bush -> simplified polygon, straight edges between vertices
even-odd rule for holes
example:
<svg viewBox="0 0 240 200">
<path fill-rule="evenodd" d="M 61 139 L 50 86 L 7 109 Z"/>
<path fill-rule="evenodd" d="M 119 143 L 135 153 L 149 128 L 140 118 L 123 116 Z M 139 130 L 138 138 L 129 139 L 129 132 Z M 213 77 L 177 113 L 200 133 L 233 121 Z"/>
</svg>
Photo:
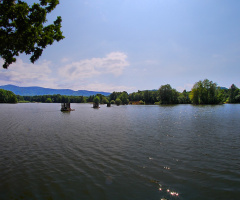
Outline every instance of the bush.
<svg viewBox="0 0 240 200">
<path fill-rule="evenodd" d="M 108 104 L 109 102 L 107 98 L 105 97 L 103 97 L 102 102 L 102 104 Z"/>
<path fill-rule="evenodd" d="M 115 101 L 116 105 L 119 106 L 122 102 L 118 97 Z"/>
<path fill-rule="evenodd" d="M 45 102 L 48 103 L 52 103 L 52 99 L 51 98 L 47 98 Z"/>
<path fill-rule="evenodd" d="M 97 96 L 95 96 L 93 100 L 93 101 L 95 104 L 99 104 L 100 102 L 100 98 Z"/>
</svg>

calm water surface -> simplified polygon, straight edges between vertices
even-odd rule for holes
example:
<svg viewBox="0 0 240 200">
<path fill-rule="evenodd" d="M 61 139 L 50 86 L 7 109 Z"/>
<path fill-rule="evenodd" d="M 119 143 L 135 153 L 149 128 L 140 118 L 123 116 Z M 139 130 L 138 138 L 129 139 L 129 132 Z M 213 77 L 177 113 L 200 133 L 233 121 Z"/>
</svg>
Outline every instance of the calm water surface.
<svg viewBox="0 0 240 200">
<path fill-rule="evenodd" d="M 236 200 L 240 199 L 240 105 L 196 106 L 188 105 L 166 106 L 115 106 L 108 108 L 103 104 L 100 109 L 92 109 L 90 104 L 71 104 L 75 111 L 68 113 L 60 113 L 60 104 L 36 104 L 0 104 L 0 199 L 54 199 L 133 200 L 155 200 L 168 199 L 174 200 L 227 199 Z"/>
</svg>

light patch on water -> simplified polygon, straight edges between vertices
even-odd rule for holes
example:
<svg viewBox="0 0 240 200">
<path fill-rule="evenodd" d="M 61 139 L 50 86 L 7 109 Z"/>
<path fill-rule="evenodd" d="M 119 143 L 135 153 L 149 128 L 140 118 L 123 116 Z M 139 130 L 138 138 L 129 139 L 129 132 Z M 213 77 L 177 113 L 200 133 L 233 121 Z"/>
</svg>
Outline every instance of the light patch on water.
<svg viewBox="0 0 240 200">
<path fill-rule="evenodd" d="M 169 170 L 170 170 L 170 167 L 164 166 L 164 169 Z"/>
</svg>

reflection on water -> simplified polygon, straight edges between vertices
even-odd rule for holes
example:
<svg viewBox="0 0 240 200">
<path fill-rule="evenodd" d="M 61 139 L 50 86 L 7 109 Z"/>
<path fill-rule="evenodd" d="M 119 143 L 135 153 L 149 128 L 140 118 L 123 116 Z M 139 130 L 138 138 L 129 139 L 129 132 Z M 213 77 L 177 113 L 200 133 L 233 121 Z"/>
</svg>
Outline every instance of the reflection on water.
<svg viewBox="0 0 240 200">
<path fill-rule="evenodd" d="M 240 191 L 239 187 L 240 183 L 240 137 L 239 133 L 240 127 L 240 105 L 202 106 L 183 105 L 171 106 L 150 106 L 141 105 L 115 106 L 108 108 L 102 105 L 100 109 L 92 109 L 92 104 L 71 104 L 75 111 L 67 113 L 60 112 L 60 104 L 0 104 L 0 112 L 1 116 L 0 125 L 0 199 L 151 199 L 239 199 Z"/>
</svg>

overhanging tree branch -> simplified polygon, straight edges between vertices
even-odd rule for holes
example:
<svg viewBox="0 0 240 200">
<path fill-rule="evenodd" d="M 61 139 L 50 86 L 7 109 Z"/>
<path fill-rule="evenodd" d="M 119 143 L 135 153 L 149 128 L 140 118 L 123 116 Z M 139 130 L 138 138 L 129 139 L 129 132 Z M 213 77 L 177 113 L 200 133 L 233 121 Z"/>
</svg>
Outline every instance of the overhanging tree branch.
<svg viewBox="0 0 240 200">
<path fill-rule="evenodd" d="M 44 27 L 44 23 L 47 21 L 46 16 L 59 4 L 59 0 L 40 0 L 40 3 L 35 3 L 31 6 L 24 2 L 19 0 L 0 0 L 0 55 L 4 61 L 3 68 L 8 68 L 11 63 L 16 62 L 16 57 L 21 53 L 31 54 L 30 60 L 33 64 L 42 55 L 43 49 L 50 45 L 55 41 L 59 41 L 64 39 L 61 29 L 61 24 L 62 20 L 61 17 L 57 17 L 53 24 L 48 25 Z"/>
</svg>

